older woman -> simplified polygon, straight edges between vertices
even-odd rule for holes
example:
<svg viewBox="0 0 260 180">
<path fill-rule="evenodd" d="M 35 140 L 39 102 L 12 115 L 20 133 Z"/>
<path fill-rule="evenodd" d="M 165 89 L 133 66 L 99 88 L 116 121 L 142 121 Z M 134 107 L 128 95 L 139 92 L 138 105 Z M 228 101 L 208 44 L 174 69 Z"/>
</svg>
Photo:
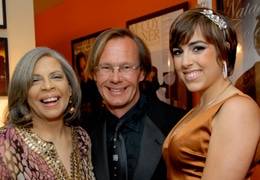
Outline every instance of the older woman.
<svg viewBox="0 0 260 180">
<path fill-rule="evenodd" d="M 9 112 L 8 119 L 8 124 L 0 130 L 0 173 L 1 179 L 85 179 L 90 180 L 95 179 L 92 170 L 91 155 L 91 146 L 88 134 L 82 128 L 72 126 L 72 124 L 78 116 L 81 96 L 80 87 L 78 83 L 77 78 L 71 67 L 63 57 L 55 51 L 48 48 L 40 47 L 31 50 L 23 56 L 17 65 L 10 84 L 8 98 L 8 108 Z"/>
</svg>

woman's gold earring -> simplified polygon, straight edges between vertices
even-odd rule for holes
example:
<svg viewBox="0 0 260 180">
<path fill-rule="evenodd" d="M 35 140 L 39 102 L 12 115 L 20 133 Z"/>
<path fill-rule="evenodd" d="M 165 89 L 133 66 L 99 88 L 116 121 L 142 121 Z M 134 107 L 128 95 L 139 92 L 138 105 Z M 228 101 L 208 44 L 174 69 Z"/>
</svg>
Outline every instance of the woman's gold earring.
<svg viewBox="0 0 260 180">
<path fill-rule="evenodd" d="M 227 65 L 226 61 L 223 61 L 223 70 L 222 71 L 224 79 L 226 79 L 228 75 L 227 69 Z"/>
<path fill-rule="evenodd" d="M 69 113 L 72 114 L 75 112 L 75 108 L 72 106 L 69 108 Z M 72 105 L 72 101 L 70 98 L 69 102 L 69 106 Z"/>
<path fill-rule="evenodd" d="M 75 112 L 75 108 L 73 107 L 72 106 L 69 110 L 69 113 L 72 114 Z"/>
</svg>

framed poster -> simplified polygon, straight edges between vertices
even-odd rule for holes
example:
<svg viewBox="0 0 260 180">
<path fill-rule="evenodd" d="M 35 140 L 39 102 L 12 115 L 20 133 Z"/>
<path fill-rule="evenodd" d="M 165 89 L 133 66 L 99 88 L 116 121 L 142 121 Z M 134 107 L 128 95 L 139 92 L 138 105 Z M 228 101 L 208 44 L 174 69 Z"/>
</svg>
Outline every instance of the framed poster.
<svg viewBox="0 0 260 180">
<path fill-rule="evenodd" d="M 190 93 L 187 91 L 185 86 L 176 76 L 172 59 L 169 49 L 169 30 L 172 23 L 176 17 L 188 9 L 188 2 L 186 2 L 181 4 L 146 15 L 132 20 L 128 20 L 126 24 L 129 29 L 140 37 L 145 43 L 148 47 L 151 53 L 153 66 L 158 69 L 158 79 L 160 86 L 156 92 L 159 99 L 165 102 L 174 106 L 182 108 L 186 110 L 190 108 L 192 99 Z"/>
<path fill-rule="evenodd" d="M 83 37 L 78 38 L 71 41 L 72 55 L 72 65 L 74 69 L 79 76 L 80 79 L 84 78 L 80 76 L 82 75 L 83 77 L 83 69 L 84 71 L 87 61 L 89 52 L 91 48 L 91 47 L 94 43 L 96 38 L 100 33 L 104 31 L 105 30 L 103 30 L 85 36 Z M 82 60 L 83 59 L 85 60 Z"/>
<path fill-rule="evenodd" d="M 5 0 L 0 0 L 0 29 L 5 29 L 6 27 L 6 7 Z"/>
<path fill-rule="evenodd" d="M 212 0 L 198 0 L 197 3 L 199 6 L 200 7 L 205 7 L 212 8 Z"/>
<path fill-rule="evenodd" d="M 218 10 L 230 18 L 237 32 L 238 38 L 238 43 L 236 60 L 235 69 L 231 79 L 235 84 L 238 88 L 255 99 L 260 107 L 260 1 L 258 0 L 219 0 L 217 6 Z"/>
<path fill-rule="evenodd" d="M 8 91 L 9 74 L 9 70 L 8 53 L 8 49 L 7 38 L 0 38 L 0 96 L 6 96 Z"/>
</svg>

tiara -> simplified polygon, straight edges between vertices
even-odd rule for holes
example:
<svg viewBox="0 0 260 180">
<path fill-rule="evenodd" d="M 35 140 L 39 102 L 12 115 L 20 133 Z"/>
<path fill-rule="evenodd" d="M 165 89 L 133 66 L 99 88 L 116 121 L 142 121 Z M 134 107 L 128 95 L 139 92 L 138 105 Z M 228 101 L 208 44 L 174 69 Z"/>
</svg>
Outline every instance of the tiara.
<svg viewBox="0 0 260 180">
<path fill-rule="evenodd" d="M 205 9 L 201 12 L 200 13 L 204 15 L 208 18 L 214 23 L 222 30 L 227 28 L 227 24 L 224 19 L 217 15 L 213 14 L 213 12 L 214 11 Z"/>
</svg>

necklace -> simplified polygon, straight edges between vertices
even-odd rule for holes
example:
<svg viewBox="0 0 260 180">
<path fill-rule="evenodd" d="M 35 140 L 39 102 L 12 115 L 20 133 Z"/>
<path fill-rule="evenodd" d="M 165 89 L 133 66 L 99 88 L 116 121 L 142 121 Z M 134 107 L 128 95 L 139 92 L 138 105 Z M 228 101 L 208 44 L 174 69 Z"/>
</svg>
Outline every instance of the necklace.
<svg viewBox="0 0 260 180">
<path fill-rule="evenodd" d="M 193 120 L 193 118 L 201 113 L 202 109 L 203 106 L 206 107 L 211 105 L 218 100 L 218 98 L 222 96 L 230 86 L 231 84 L 231 82 L 229 82 L 226 87 L 222 88 L 224 89 L 218 93 L 214 98 L 204 105 L 201 103 L 196 107 L 194 108 L 190 111 L 176 124 L 171 132 L 172 135 L 170 136 L 174 136 L 180 132 L 190 121 L 191 120 Z"/>
<path fill-rule="evenodd" d="M 54 179 L 73 180 L 83 179 L 86 180 L 95 180 L 94 175 L 92 171 L 92 165 L 85 152 L 84 153 L 84 157 L 82 156 L 80 150 L 78 144 L 80 144 L 80 146 L 85 145 L 78 141 L 82 137 L 76 137 L 78 136 L 75 128 L 72 128 L 72 143 L 73 151 L 70 156 L 70 163 L 71 165 L 70 172 L 67 172 L 67 171 L 59 158 L 58 154 L 53 143 L 43 140 L 35 133 L 30 130 L 32 129 L 22 128 L 16 128 L 16 130 L 21 137 L 31 150 L 35 152 L 36 154 L 40 155 L 49 167 L 48 168 L 52 169 L 55 175 Z"/>
<path fill-rule="evenodd" d="M 218 93 L 214 98 L 204 105 L 205 107 L 208 106 L 212 105 L 220 96 L 221 98 L 221 94 L 222 96 L 230 86 L 231 84 L 231 83 L 230 81 L 224 89 L 223 87 L 223 90 Z M 201 108 L 203 105 L 200 105 Z"/>
</svg>

